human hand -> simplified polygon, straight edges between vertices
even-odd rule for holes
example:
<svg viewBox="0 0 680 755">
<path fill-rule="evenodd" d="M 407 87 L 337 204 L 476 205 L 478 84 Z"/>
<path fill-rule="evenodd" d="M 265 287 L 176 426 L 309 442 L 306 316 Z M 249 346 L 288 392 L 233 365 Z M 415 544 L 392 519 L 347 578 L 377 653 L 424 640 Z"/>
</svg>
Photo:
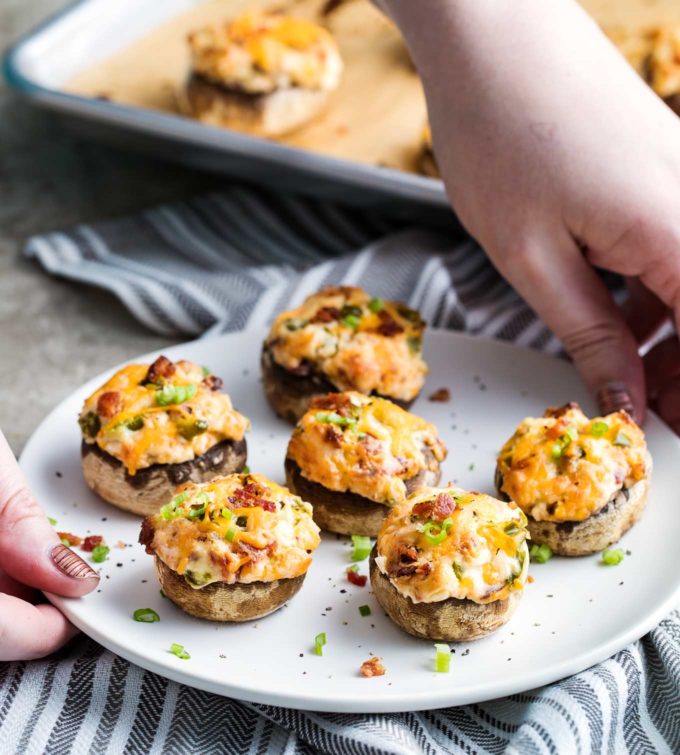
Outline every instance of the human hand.
<svg viewBox="0 0 680 755">
<path fill-rule="evenodd" d="M 676 432 L 680 432 L 680 349 L 676 335 L 654 348 L 643 362 L 638 353 L 639 346 L 671 315 L 680 318 L 680 121 L 636 75 L 574 0 L 433 0 L 428 4 L 399 0 L 380 0 L 403 31 L 425 87 L 438 163 L 451 201 L 461 221 L 486 250 L 496 266 L 559 337 L 604 411 L 627 407 L 642 421 L 648 396 Z M 625 312 L 613 300 L 593 268 L 600 267 L 632 278 L 632 295 Z"/>
<path fill-rule="evenodd" d="M 80 597 L 94 589 L 100 581 L 97 573 L 75 553 L 63 545 L 28 488 L 12 452 L 0 431 L 0 661 L 33 659 L 49 654 L 66 642 L 78 632 L 55 607 L 47 603 L 35 604 L 40 596 L 37 590 L 43 590 L 63 596 Z"/>
</svg>

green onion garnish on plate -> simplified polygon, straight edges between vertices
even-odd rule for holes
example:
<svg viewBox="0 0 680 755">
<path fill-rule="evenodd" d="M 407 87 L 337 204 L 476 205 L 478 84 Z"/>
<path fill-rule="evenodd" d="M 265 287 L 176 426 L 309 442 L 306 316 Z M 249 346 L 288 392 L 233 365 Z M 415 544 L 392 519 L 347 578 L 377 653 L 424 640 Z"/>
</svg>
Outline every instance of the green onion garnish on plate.
<svg viewBox="0 0 680 755">
<path fill-rule="evenodd" d="M 624 559 L 624 552 L 620 547 L 615 549 L 605 549 L 602 553 L 602 563 L 607 566 L 615 566 L 621 563 Z"/>
<path fill-rule="evenodd" d="M 530 551 L 530 557 L 533 562 L 544 564 L 553 556 L 553 552 L 549 546 L 545 544 L 532 544 Z"/>
<path fill-rule="evenodd" d="M 56 526 L 57 522 L 57 520 L 51 517 L 48 517 L 48 522 L 49 522 L 51 526 Z"/>
<path fill-rule="evenodd" d="M 157 612 L 150 608 L 141 608 L 135 610 L 133 614 L 133 619 L 138 622 L 147 623 L 152 623 L 159 622 L 160 618 Z"/>
<path fill-rule="evenodd" d="M 449 646 L 445 644 L 436 643 L 434 646 L 436 651 L 435 658 L 435 671 L 439 673 L 448 673 L 450 669 L 451 650 Z"/>
<path fill-rule="evenodd" d="M 168 651 L 169 652 L 174 655 L 181 659 L 190 659 L 190 655 L 185 649 L 183 645 L 176 643 L 172 643 Z"/>
<path fill-rule="evenodd" d="M 361 605 L 363 606 L 359 606 L 358 610 L 361 616 L 364 617 L 371 615 L 371 610 L 369 606 L 367 605 Z"/>
<path fill-rule="evenodd" d="M 92 551 L 91 557 L 93 561 L 97 563 L 101 563 L 107 560 L 110 550 L 108 546 L 100 544 L 95 547 Z"/>
<path fill-rule="evenodd" d="M 321 656 L 323 655 L 323 648 L 327 642 L 326 632 L 322 632 L 317 634 L 314 641 L 316 655 Z"/>
<path fill-rule="evenodd" d="M 351 560 L 355 562 L 362 561 L 366 559 L 369 556 L 372 549 L 371 537 L 355 535 L 351 535 L 353 549 L 351 555 Z"/>
</svg>

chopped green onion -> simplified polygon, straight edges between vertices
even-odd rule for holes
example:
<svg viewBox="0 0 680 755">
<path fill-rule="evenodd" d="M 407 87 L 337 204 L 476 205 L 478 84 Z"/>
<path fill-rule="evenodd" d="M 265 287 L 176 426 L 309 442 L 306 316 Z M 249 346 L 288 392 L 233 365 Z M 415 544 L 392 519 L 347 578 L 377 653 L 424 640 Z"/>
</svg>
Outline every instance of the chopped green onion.
<svg viewBox="0 0 680 755">
<path fill-rule="evenodd" d="M 356 330 L 359 326 L 360 322 L 360 317 L 350 314 L 342 318 L 342 322 L 349 327 Z"/>
<path fill-rule="evenodd" d="M 547 562 L 552 557 L 553 553 L 550 547 L 545 544 L 532 544 L 530 551 L 530 556 L 532 561 L 543 564 Z"/>
<path fill-rule="evenodd" d="M 141 429 L 144 425 L 144 418 L 138 415 L 133 418 L 127 422 L 126 426 L 129 430 L 133 431 L 137 431 Z"/>
<path fill-rule="evenodd" d="M 602 421 L 597 421 L 592 424 L 591 430 L 591 435 L 595 437 L 602 437 L 608 432 L 609 428 L 608 424 Z"/>
<path fill-rule="evenodd" d="M 368 306 L 369 310 L 374 313 L 377 313 L 383 310 L 385 305 L 384 300 L 378 297 L 374 297 L 369 301 Z"/>
<path fill-rule="evenodd" d="M 565 436 L 571 441 L 577 440 L 578 436 L 578 430 L 573 426 L 568 426 L 565 431 Z"/>
<path fill-rule="evenodd" d="M 173 502 L 171 502 L 161 507 L 160 512 L 161 517 L 165 520 L 168 521 L 178 517 L 179 515 Z"/>
<path fill-rule="evenodd" d="M 48 517 L 48 521 L 51 526 L 55 526 L 57 524 L 57 520 L 51 517 Z"/>
<path fill-rule="evenodd" d="M 94 438 L 98 433 L 101 428 L 101 422 L 98 416 L 93 412 L 88 412 L 87 414 L 80 416 L 78 421 L 82 432 L 86 437 Z"/>
<path fill-rule="evenodd" d="M 629 437 L 622 432 L 618 432 L 615 439 L 614 438 L 613 444 L 617 446 L 631 446 L 631 441 Z"/>
<path fill-rule="evenodd" d="M 241 474 L 250 474 L 250 469 L 248 465 L 244 465 L 244 466 L 241 471 Z"/>
<path fill-rule="evenodd" d="M 316 421 L 326 424 L 334 424 L 343 427 L 347 427 L 356 425 L 357 419 L 342 416 L 335 412 L 320 412 L 315 415 Z"/>
<path fill-rule="evenodd" d="M 355 573 L 359 571 L 359 565 L 355 563 L 356 564 L 353 564 L 349 567 L 348 568 L 349 571 L 355 572 Z"/>
<path fill-rule="evenodd" d="M 504 532 L 509 535 L 513 535 L 517 534 L 520 530 L 519 526 L 516 522 L 512 521 L 504 526 Z"/>
<path fill-rule="evenodd" d="M 157 404 L 161 406 L 166 406 L 172 404 L 180 404 L 192 398 L 196 393 L 197 387 L 193 384 L 178 386 L 171 384 L 167 384 L 155 393 Z"/>
<path fill-rule="evenodd" d="M 562 444 L 558 442 L 553 445 L 551 449 L 551 455 L 554 459 L 558 459 L 562 456 L 563 448 Z"/>
<path fill-rule="evenodd" d="M 229 520 L 233 517 L 233 512 L 228 508 L 225 507 L 221 509 L 220 513 L 222 517 Z"/>
<path fill-rule="evenodd" d="M 203 376 L 206 377 L 210 375 L 211 373 L 210 369 L 208 367 L 204 366 L 201 367 L 201 368 Z"/>
<path fill-rule="evenodd" d="M 448 531 L 454 523 L 451 517 L 447 517 L 440 523 L 429 520 L 423 525 L 422 532 L 423 535 L 430 544 L 435 545 L 441 544 L 446 538 Z"/>
<path fill-rule="evenodd" d="M 622 562 L 624 558 L 624 551 L 620 548 L 615 549 L 605 549 L 602 553 L 602 563 L 607 566 L 615 566 Z"/>
<path fill-rule="evenodd" d="M 69 547 L 71 547 L 71 542 L 69 539 L 65 538 L 61 538 L 61 543 L 66 546 Z"/>
<path fill-rule="evenodd" d="M 238 529 L 232 526 L 228 530 L 225 536 L 228 542 L 233 542 L 236 535 L 238 531 Z"/>
<path fill-rule="evenodd" d="M 188 514 L 188 519 L 195 519 L 202 518 L 205 513 L 205 506 L 202 506 L 196 509 L 191 509 Z"/>
<path fill-rule="evenodd" d="M 93 549 L 91 555 L 92 561 L 97 563 L 101 563 L 107 560 L 110 549 L 108 546 L 100 544 Z"/>
<path fill-rule="evenodd" d="M 451 650 L 449 646 L 445 644 L 436 643 L 434 646 L 436 651 L 435 660 L 435 671 L 439 673 L 448 673 L 450 669 Z"/>
<path fill-rule="evenodd" d="M 452 565 L 453 566 L 453 570 L 455 575 L 459 581 L 462 579 L 463 573 L 463 568 L 461 565 L 454 561 Z"/>
<path fill-rule="evenodd" d="M 358 609 L 361 616 L 364 617 L 368 616 L 371 614 L 371 610 L 369 606 L 367 605 L 363 605 L 358 607 Z"/>
<path fill-rule="evenodd" d="M 157 612 L 150 608 L 141 608 L 135 610 L 133 614 L 133 619 L 138 622 L 146 623 L 150 623 L 159 622 L 160 618 Z"/>
<path fill-rule="evenodd" d="M 195 500 L 200 503 L 203 504 L 209 503 L 210 499 L 210 498 L 207 492 L 203 491 L 202 491 L 196 495 Z"/>
<path fill-rule="evenodd" d="M 326 632 L 322 632 L 317 634 L 314 641 L 315 647 L 315 651 L 316 655 L 321 656 L 323 655 L 323 647 L 327 644 Z"/>
<path fill-rule="evenodd" d="M 370 554 L 372 547 L 371 538 L 366 536 L 353 535 L 351 536 L 353 549 L 351 555 L 351 560 L 356 562 L 365 560 Z"/>
<path fill-rule="evenodd" d="M 420 352 L 422 344 L 422 339 L 417 336 L 411 336 L 407 338 L 407 343 L 410 353 L 415 354 Z"/>
<path fill-rule="evenodd" d="M 176 643 L 172 643 L 168 651 L 169 652 L 174 655 L 181 659 L 190 659 L 190 655 L 185 649 L 183 645 Z"/>
<path fill-rule="evenodd" d="M 171 502 L 175 506 L 180 505 L 188 499 L 189 495 L 188 491 L 183 491 L 183 492 L 174 497 Z"/>
</svg>

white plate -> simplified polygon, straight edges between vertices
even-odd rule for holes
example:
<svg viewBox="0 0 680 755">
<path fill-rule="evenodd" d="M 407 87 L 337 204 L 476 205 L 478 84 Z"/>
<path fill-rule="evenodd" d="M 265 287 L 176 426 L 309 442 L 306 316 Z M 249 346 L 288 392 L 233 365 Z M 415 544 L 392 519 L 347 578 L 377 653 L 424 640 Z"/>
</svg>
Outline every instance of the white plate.
<svg viewBox="0 0 680 755">
<path fill-rule="evenodd" d="M 109 649 L 140 666 L 186 684 L 241 699 L 306 709 L 369 713 L 423 709 L 474 702 L 526 690 L 567 676 L 605 659 L 652 628 L 680 599 L 680 573 L 676 567 L 680 525 L 675 497 L 680 486 L 680 442 L 658 418 L 650 415 L 646 429 L 655 467 L 651 498 L 642 520 L 620 543 L 630 553 L 618 567 L 601 566 L 597 556 L 569 560 L 554 557 L 547 565 L 531 565 L 534 577 L 512 622 L 494 635 L 473 643 L 456 645 L 449 674 L 434 673 L 432 643 L 412 638 L 394 627 L 378 607 L 369 589 L 351 586 L 344 577 L 350 549 L 346 538 L 325 535 L 301 592 L 284 609 L 262 620 L 237 626 L 213 624 L 188 617 L 160 595 L 150 558 L 137 543 L 139 520 L 99 501 L 81 481 L 77 416 L 84 397 L 104 381 L 108 373 L 88 382 L 58 406 L 34 433 L 20 460 L 35 494 L 63 532 L 103 534 L 112 547 L 109 560 L 103 564 L 100 590 L 82 599 L 49 598 L 82 630 Z M 451 403 L 417 402 L 413 411 L 436 423 L 450 451 L 443 476 L 471 489 L 492 492 L 495 452 L 524 415 L 540 414 L 546 406 L 578 399 L 587 411 L 593 408 L 573 368 L 565 362 L 505 344 L 437 331 L 428 333 L 425 351 L 431 370 L 423 396 L 442 386 L 451 388 Z M 164 350 L 169 357 L 195 360 L 221 374 L 236 406 L 252 419 L 253 429 L 248 438 L 250 468 L 281 481 L 283 460 L 290 427 L 273 416 L 263 397 L 259 379 L 259 349 L 264 332 L 247 332 L 187 344 Z M 369 680 L 358 676 L 359 665 L 373 653 L 383 658 L 387 674 Z M 161 622 L 147 625 L 132 620 L 133 610 L 150 606 L 160 614 Z M 329 639 L 322 658 L 313 654 L 313 637 L 323 630 Z M 184 644 L 192 659 L 181 660 L 166 651 L 172 642 Z M 368 604 L 373 612 L 362 619 L 357 607 Z M 114 544 L 122 540 L 130 546 L 119 550 Z"/>
</svg>

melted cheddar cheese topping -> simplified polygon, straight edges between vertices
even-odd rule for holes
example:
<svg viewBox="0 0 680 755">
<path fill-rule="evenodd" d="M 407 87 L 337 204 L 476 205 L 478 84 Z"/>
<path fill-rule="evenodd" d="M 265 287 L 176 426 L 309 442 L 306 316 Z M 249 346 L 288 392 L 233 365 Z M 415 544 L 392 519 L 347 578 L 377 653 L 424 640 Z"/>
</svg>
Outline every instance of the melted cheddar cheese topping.
<svg viewBox="0 0 680 755">
<path fill-rule="evenodd" d="M 502 448 L 497 460 L 500 491 L 506 494 L 534 519 L 558 522 L 583 520 L 596 513 L 614 498 L 621 489 L 630 487 L 650 474 L 651 464 L 642 430 L 625 411 L 588 420 L 577 404 L 571 403 L 559 409 L 548 409 L 543 418 L 525 418 Z"/>
<path fill-rule="evenodd" d="M 211 26 L 189 34 L 192 71 L 226 87 L 252 94 L 263 94 L 294 87 L 316 90 L 330 91 L 338 86 L 343 67 L 337 44 L 331 34 L 324 28 L 310 21 L 259 11 L 250 11 L 223 26 Z"/>
<path fill-rule="evenodd" d="M 342 492 L 350 491 L 376 502 L 391 506 L 404 500 L 407 494 L 406 482 L 425 470 L 438 471 L 439 463 L 446 458 L 446 448 L 438 438 L 436 427 L 387 400 L 368 396 L 355 392 L 346 392 L 317 398 L 312 401 L 310 408 L 299 421 L 289 442 L 287 456 L 299 466 L 304 477 L 330 490 Z"/>
<path fill-rule="evenodd" d="M 321 373 L 339 390 L 356 390 L 362 393 L 377 393 L 394 399 L 410 401 L 420 392 L 428 369 L 421 355 L 422 339 L 425 325 L 418 313 L 402 304 L 371 297 L 359 287 L 328 287 L 307 298 L 300 307 L 282 313 L 276 318 L 265 344 L 277 364 L 297 375 L 305 375 L 313 371 Z"/>
<path fill-rule="evenodd" d="M 376 565 L 400 593 L 416 603 L 433 603 L 453 598 L 485 603 L 506 599 L 513 591 L 522 590 L 527 579 L 528 563 L 526 517 L 513 502 L 504 502 L 478 492 L 467 492 L 452 485 L 445 488 L 426 488 L 394 507 L 388 514 L 378 535 Z"/>
<path fill-rule="evenodd" d="M 155 554 L 171 569 L 184 577 L 195 589 L 214 582 L 236 583 L 267 582 L 304 575 L 311 564 L 311 553 L 320 545 L 319 529 L 312 519 L 310 505 L 284 488 L 258 474 L 233 474 L 201 484 L 189 483 L 178 488 L 178 494 L 154 516 L 148 517 L 143 526 L 142 539 L 149 553 Z"/>
<path fill-rule="evenodd" d="M 124 367 L 85 401 L 79 420 L 84 440 L 88 443 L 93 443 L 123 463 L 129 474 L 155 464 L 174 464 L 189 461 L 203 454 L 216 444 L 226 440 L 240 441 L 249 427 L 249 420 L 234 409 L 228 395 L 217 392 L 223 381 L 194 363 L 182 360 L 174 364 L 164 357 L 159 357 L 152 365 L 134 364 Z"/>
</svg>

